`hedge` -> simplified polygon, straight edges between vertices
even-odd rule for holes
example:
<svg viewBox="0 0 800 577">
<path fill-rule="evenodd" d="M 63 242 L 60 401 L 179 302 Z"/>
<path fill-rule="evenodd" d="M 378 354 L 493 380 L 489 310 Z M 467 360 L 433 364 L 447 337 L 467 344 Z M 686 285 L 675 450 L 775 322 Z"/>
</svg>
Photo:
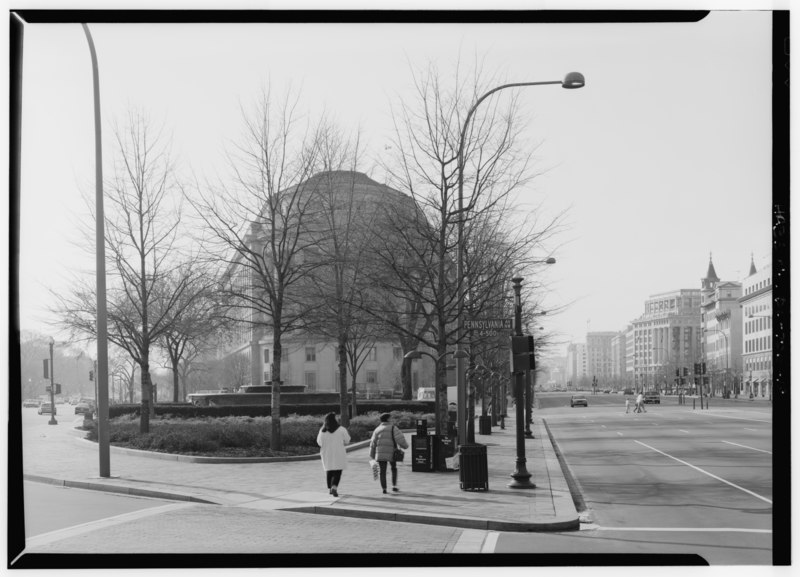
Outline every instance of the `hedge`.
<svg viewBox="0 0 800 577">
<path fill-rule="evenodd" d="M 238 405 L 201 407 L 186 403 L 159 403 L 154 406 L 156 415 L 170 415 L 180 418 L 215 417 L 241 416 L 252 417 L 269 417 L 271 413 L 271 407 L 267 405 Z M 407 411 L 413 413 L 430 413 L 434 411 L 434 401 L 409 401 L 385 399 L 359 401 L 357 405 L 357 415 L 363 415 L 373 412 Z M 340 413 L 340 404 L 327 403 L 321 404 L 281 404 L 281 417 L 286 417 L 292 414 L 322 416 L 330 412 Z M 114 404 L 109 407 L 109 419 L 130 414 L 139 415 L 141 410 L 141 404 Z"/>
</svg>

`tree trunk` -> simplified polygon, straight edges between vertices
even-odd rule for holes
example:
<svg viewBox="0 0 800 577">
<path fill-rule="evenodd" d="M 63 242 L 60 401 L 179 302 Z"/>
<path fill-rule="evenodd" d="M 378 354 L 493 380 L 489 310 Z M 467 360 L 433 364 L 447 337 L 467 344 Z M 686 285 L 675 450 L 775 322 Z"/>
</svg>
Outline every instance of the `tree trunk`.
<svg viewBox="0 0 800 577">
<path fill-rule="evenodd" d="M 281 451 L 281 438 L 280 405 L 280 382 L 281 360 L 281 349 L 279 336 L 276 334 L 273 347 L 273 368 L 271 398 L 271 428 L 270 447 L 272 451 Z"/>
<path fill-rule="evenodd" d="M 446 424 L 448 420 L 448 406 L 447 383 L 446 356 L 443 356 L 443 362 L 436 363 L 435 370 L 435 393 L 437 401 L 437 414 L 435 419 L 436 431 L 437 436 L 446 433 Z M 439 356 L 444 355 L 446 348 L 439 352 Z"/>
<path fill-rule="evenodd" d="M 401 367 L 401 375 L 402 397 L 403 400 L 411 400 L 413 395 L 413 389 L 411 377 L 411 362 L 404 358 Z M 408 352 L 410 352 L 403 350 L 404 355 Z"/>
<path fill-rule="evenodd" d="M 340 390 L 340 415 L 341 425 L 345 427 L 349 426 L 347 387 L 346 370 L 346 336 L 340 336 L 339 341 L 338 353 L 339 357 L 338 362 Z"/>
<path fill-rule="evenodd" d="M 151 402 L 152 396 L 152 385 L 149 370 L 149 363 L 145 361 L 140 365 L 141 375 L 141 387 L 142 397 L 140 423 L 140 433 L 145 434 L 150 433 L 149 428 L 151 413 L 154 409 Z"/>
<path fill-rule="evenodd" d="M 179 375 L 179 365 L 178 367 L 179 360 L 174 358 L 172 362 L 173 366 L 173 402 L 179 402 L 180 395 L 180 391 L 179 382 L 180 384 Z"/>
</svg>

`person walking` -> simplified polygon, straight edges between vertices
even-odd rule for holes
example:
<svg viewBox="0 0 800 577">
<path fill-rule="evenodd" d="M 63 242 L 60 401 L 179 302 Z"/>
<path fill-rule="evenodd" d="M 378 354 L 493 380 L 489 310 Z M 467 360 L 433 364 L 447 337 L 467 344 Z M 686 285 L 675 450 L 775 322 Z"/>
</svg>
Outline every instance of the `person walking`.
<svg viewBox="0 0 800 577">
<path fill-rule="evenodd" d="M 644 407 L 644 400 L 643 393 L 640 392 L 637 397 L 636 400 L 636 407 L 635 412 L 639 413 L 643 412 L 647 412 L 645 408 Z"/>
<path fill-rule="evenodd" d="M 332 496 L 338 497 L 338 488 L 343 471 L 347 465 L 346 451 L 345 446 L 352 441 L 348 431 L 338 423 L 335 413 L 331 412 L 324 417 L 324 423 L 317 436 L 317 444 L 321 447 L 320 454 L 323 467 L 326 472 L 327 485 Z"/>
<path fill-rule="evenodd" d="M 407 450 L 408 444 L 401 430 L 391 422 L 391 416 L 388 412 L 380 415 L 380 424 L 373 432 L 370 443 L 369 457 L 378 462 L 380 470 L 380 482 L 383 493 L 387 494 L 387 481 L 386 477 L 387 465 L 391 466 L 393 491 L 398 493 L 399 489 L 397 486 L 398 478 L 397 465 L 394 456 L 396 446 Z"/>
<path fill-rule="evenodd" d="M 626 398 L 625 401 L 626 410 L 625 413 L 627 414 L 629 413 L 630 405 L 630 399 Z"/>
</svg>

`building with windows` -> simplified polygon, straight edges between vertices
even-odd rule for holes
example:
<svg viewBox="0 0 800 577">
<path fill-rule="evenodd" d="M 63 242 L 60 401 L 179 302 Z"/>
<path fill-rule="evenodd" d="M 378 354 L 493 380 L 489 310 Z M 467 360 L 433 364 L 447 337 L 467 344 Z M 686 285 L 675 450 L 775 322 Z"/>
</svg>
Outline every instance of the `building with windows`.
<svg viewBox="0 0 800 577">
<path fill-rule="evenodd" d="M 637 390 L 647 390 L 656 389 L 672 393 L 682 385 L 676 381 L 676 371 L 680 372 L 683 379 L 684 369 L 688 371 L 687 380 L 683 385 L 687 388 L 691 386 L 691 375 L 694 363 L 701 359 L 701 320 L 700 313 L 701 291 L 697 289 L 681 289 L 652 295 L 645 302 L 643 315 L 631 323 L 633 336 L 632 358 L 634 385 Z"/>
<path fill-rule="evenodd" d="M 321 209 L 304 216 L 305 250 L 296 254 L 299 266 L 314 259 L 322 261 L 327 258 L 324 244 L 329 235 L 325 228 L 331 214 L 348 212 L 350 227 L 366 231 L 380 229 L 380 219 L 389 217 L 387 203 L 400 210 L 417 211 L 413 199 L 358 172 L 334 171 L 317 174 L 298 186 L 304 190 L 303 194 L 316 195 L 313 206 L 326 202 L 328 213 Z M 274 340 L 265 311 L 248 306 L 246 298 L 232 309 L 237 321 L 219 336 L 217 356 L 226 362 L 226 380 L 220 387 L 236 388 L 243 385 L 270 384 L 272 380 Z M 338 343 L 333 339 L 311 333 L 307 330 L 284 333 L 281 337 L 281 382 L 292 385 L 304 385 L 308 392 L 338 392 L 340 388 Z M 357 350 L 360 362 L 356 377 L 357 392 L 376 395 L 401 391 L 401 372 L 403 353 L 400 344 L 384 334 L 381 338 L 364 339 L 367 344 Z M 230 292 L 252 296 L 256 290 L 251 267 L 234 264 L 228 270 L 228 282 L 238 288 Z M 411 372 L 414 383 L 433 382 L 433 369 L 415 362 Z M 252 224 L 244 242 L 257 247 L 264 244 L 265 231 Z M 346 385 L 352 391 L 352 381 Z"/>
<path fill-rule="evenodd" d="M 706 371 L 709 378 L 710 395 L 726 396 L 730 394 L 736 394 L 740 386 L 737 375 L 741 375 L 742 351 L 742 312 L 739 300 L 742 295 L 742 284 L 738 282 L 720 280 L 717 276 L 711 258 L 705 279 L 701 279 L 702 284 L 700 308 L 701 312 L 702 348 L 702 361 L 706 363 Z"/>
<path fill-rule="evenodd" d="M 588 375 L 588 364 L 586 346 L 584 343 L 570 343 L 567 348 L 567 372 L 566 377 L 568 389 L 588 388 L 591 379 Z"/>
<path fill-rule="evenodd" d="M 613 373 L 612 344 L 612 339 L 618 335 L 614 332 L 588 332 L 586 338 L 587 373 L 590 379 L 596 379 L 598 388 L 605 389 L 611 385 Z"/>
<path fill-rule="evenodd" d="M 633 388 L 633 349 L 634 345 L 632 325 L 628 325 L 625 330 L 615 333 L 611 340 L 611 353 L 612 383 L 615 389 Z"/>
<path fill-rule="evenodd" d="M 742 295 L 739 299 L 742 316 L 741 333 L 743 337 L 741 363 L 742 370 L 741 379 L 742 387 L 739 394 L 761 398 L 772 398 L 773 361 L 772 350 L 773 326 L 772 319 L 772 270 L 771 262 L 757 270 L 751 256 L 750 274 L 742 281 Z"/>
</svg>

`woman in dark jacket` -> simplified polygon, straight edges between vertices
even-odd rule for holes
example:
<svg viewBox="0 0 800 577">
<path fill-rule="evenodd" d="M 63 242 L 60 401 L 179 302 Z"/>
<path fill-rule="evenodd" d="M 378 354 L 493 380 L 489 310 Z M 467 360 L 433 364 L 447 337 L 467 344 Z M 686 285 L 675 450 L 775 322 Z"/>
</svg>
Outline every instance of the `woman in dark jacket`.
<svg viewBox="0 0 800 577">
<path fill-rule="evenodd" d="M 398 492 L 397 481 L 398 472 L 393 453 L 396 446 L 407 450 L 408 445 L 402 432 L 397 426 L 390 422 L 391 414 L 385 413 L 380 416 L 381 423 L 375 430 L 372 435 L 370 445 L 370 458 L 375 460 L 379 463 L 380 471 L 380 482 L 384 494 L 387 493 L 387 486 L 386 475 L 387 463 L 391 464 L 393 492 Z"/>
</svg>

